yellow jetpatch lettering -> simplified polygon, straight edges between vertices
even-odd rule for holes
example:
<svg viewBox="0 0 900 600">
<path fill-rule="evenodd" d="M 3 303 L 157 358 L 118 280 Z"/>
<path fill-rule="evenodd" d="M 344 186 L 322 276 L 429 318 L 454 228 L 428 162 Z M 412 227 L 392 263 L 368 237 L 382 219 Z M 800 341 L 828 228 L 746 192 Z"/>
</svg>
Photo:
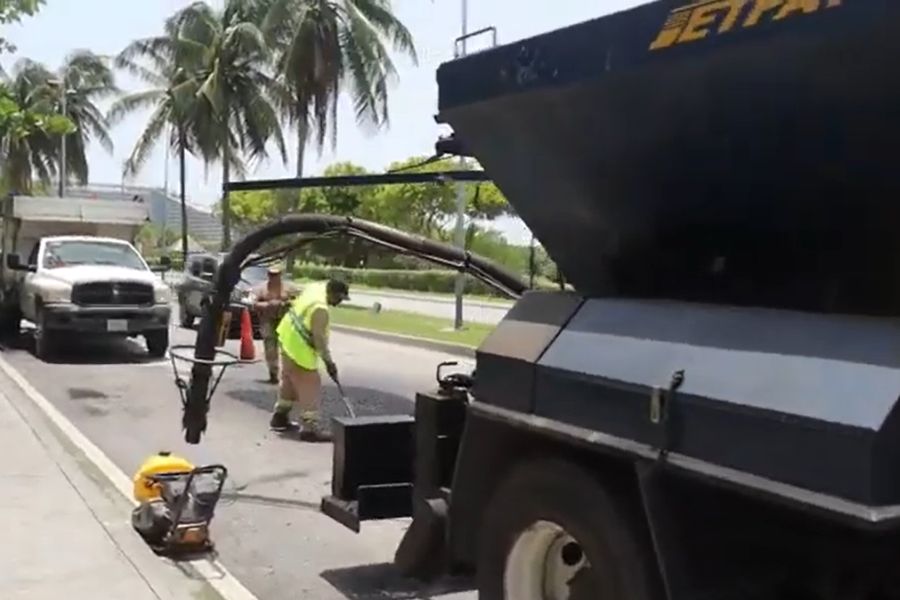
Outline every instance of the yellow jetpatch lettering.
<svg viewBox="0 0 900 600">
<path fill-rule="evenodd" d="M 655 41 L 651 44 L 650 49 L 653 50 L 670 47 L 677 42 L 687 21 L 690 16 L 690 12 L 684 11 L 671 13 Z"/>
<path fill-rule="evenodd" d="M 670 12 L 661 30 L 654 41 L 650 45 L 650 50 L 664 49 L 680 44 L 698 41 L 708 37 L 713 33 L 717 35 L 730 32 L 740 24 L 744 28 L 751 28 L 764 21 L 780 21 L 798 15 L 806 15 L 816 13 L 824 8 L 829 9 L 843 6 L 845 0 L 700 0 L 700 1 L 682 6 Z"/>
<path fill-rule="evenodd" d="M 767 13 L 773 11 L 781 5 L 784 0 L 755 0 L 753 7 L 744 23 L 745 28 L 754 26 L 758 24 L 763 16 Z"/>
<path fill-rule="evenodd" d="M 784 4 L 778 12 L 773 18 L 775 20 L 781 20 L 797 12 L 802 12 L 806 14 L 812 13 L 820 9 L 820 0 L 786 0 Z"/>
<path fill-rule="evenodd" d="M 715 2 L 701 6 L 692 11 L 688 20 L 678 40 L 679 43 L 694 41 L 705 38 L 710 32 L 710 26 L 714 24 L 719 12 L 730 7 L 732 1 L 726 0 L 725 1 Z"/>
<path fill-rule="evenodd" d="M 737 22 L 748 0 L 732 0 L 729 12 L 723 20 L 718 33 L 725 33 L 732 30 Z"/>
</svg>

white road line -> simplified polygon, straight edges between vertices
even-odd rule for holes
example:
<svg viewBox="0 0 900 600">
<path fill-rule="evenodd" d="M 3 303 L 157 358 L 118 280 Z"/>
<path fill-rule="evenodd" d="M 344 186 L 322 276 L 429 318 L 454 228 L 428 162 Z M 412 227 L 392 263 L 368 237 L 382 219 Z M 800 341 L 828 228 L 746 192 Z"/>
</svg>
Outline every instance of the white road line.
<svg viewBox="0 0 900 600">
<path fill-rule="evenodd" d="M 131 479 L 98 447 L 91 441 L 66 417 L 13 367 L 0 355 L 0 369 L 19 386 L 22 391 L 50 420 L 103 474 L 118 491 L 132 504 L 137 504 L 132 495 L 133 487 Z M 226 600 L 259 600 L 244 586 L 217 560 L 194 560 L 187 563 Z"/>
</svg>

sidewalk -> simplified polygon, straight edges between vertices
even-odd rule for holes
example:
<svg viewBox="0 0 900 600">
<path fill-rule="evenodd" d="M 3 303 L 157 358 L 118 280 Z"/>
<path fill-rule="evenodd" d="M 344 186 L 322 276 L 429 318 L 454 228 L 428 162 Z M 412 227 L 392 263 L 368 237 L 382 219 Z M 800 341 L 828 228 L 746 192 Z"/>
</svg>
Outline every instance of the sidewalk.
<svg viewBox="0 0 900 600">
<path fill-rule="evenodd" d="M 130 503 L 108 484 L 104 490 L 102 478 L 90 473 L 88 461 L 68 448 L 45 418 L 10 386 L 4 385 L 0 394 L 0 512 L 4 525 L 4 540 L 0 547 L 0 597 L 4 600 L 162 600 L 212 599 L 221 598 L 205 581 L 199 581 L 175 565 L 158 558 L 147 549 L 130 527 Z"/>
</svg>

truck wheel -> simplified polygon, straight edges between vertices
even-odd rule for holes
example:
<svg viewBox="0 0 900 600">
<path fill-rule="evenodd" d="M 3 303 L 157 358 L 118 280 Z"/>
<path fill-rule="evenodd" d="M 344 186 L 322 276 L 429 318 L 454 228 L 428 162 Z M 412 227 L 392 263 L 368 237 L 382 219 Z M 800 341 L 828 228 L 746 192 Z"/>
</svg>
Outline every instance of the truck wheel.
<svg viewBox="0 0 900 600">
<path fill-rule="evenodd" d="M 155 358 L 159 358 L 164 357 L 169 345 L 169 334 L 168 329 L 145 333 L 145 339 L 149 355 Z"/>
<path fill-rule="evenodd" d="M 39 309 L 36 317 L 36 321 L 33 336 L 34 340 L 35 356 L 39 359 L 45 361 L 49 361 L 54 355 L 56 351 L 56 337 L 55 333 L 47 329 L 44 311 Z"/>
<path fill-rule="evenodd" d="M 21 313 L 15 309 L 9 309 L 7 310 L 0 311 L 0 335 L 7 336 L 14 336 L 19 334 L 21 325 Z"/>
<path fill-rule="evenodd" d="M 561 460 L 542 460 L 519 465 L 500 486 L 486 510 L 480 534 L 477 580 L 480 600 L 657 600 L 658 594 L 652 548 L 640 533 L 633 515 L 587 471 Z"/>
</svg>

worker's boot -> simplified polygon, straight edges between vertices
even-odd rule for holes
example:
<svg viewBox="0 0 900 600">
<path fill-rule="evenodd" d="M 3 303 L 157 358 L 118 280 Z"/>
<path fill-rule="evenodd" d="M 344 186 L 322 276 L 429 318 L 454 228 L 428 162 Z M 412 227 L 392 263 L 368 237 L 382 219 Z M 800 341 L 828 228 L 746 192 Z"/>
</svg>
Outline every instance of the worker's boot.
<svg viewBox="0 0 900 600">
<path fill-rule="evenodd" d="M 331 440 L 331 435 L 324 429 L 317 416 L 309 416 L 303 415 L 301 425 L 300 440 L 314 443 L 318 442 L 326 442 Z"/>
<path fill-rule="evenodd" d="M 283 411 L 274 411 L 270 421 L 270 429 L 274 431 L 281 432 L 292 430 L 297 430 L 299 427 L 297 423 L 291 421 L 289 417 L 289 412 Z"/>
<path fill-rule="evenodd" d="M 280 382 L 278 369 L 269 369 L 269 376 L 268 383 L 273 384 L 277 384 Z"/>
</svg>

